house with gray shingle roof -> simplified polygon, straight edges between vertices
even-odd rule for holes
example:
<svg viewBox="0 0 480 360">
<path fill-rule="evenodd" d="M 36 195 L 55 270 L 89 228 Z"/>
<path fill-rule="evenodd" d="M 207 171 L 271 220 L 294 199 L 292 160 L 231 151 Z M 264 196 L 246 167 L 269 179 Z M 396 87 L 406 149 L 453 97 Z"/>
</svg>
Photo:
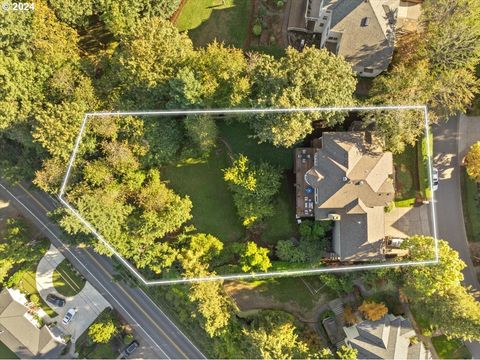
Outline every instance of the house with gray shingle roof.
<svg viewBox="0 0 480 360">
<path fill-rule="evenodd" d="M 25 296 L 15 289 L 6 288 L 0 292 L 0 341 L 4 344 L 20 358 L 57 358 L 65 345 L 61 343 L 59 338 L 55 337 L 47 326 L 39 324 L 35 317 L 28 311 L 27 302 Z"/>
<path fill-rule="evenodd" d="M 395 192 L 393 180 L 393 160 L 392 153 L 383 151 L 376 143 L 375 139 L 369 132 L 356 131 L 352 132 L 325 132 L 320 139 L 314 142 L 315 148 L 300 148 L 295 150 L 295 159 L 297 218 L 313 217 L 317 220 L 334 220 L 333 249 L 340 261 L 376 261 L 384 259 L 385 240 L 385 224 L 384 207 L 393 201 Z"/>
<path fill-rule="evenodd" d="M 348 346 L 358 350 L 358 359 L 432 359 L 431 354 L 425 347 L 422 342 L 412 342 L 411 339 L 416 336 L 415 332 L 409 320 L 405 319 L 401 316 L 395 316 L 391 314 L 387 314 L 382 319 L 375 321 L 370 321 L 366 320 L 358 324 L 348 327 L 344 327 L 345 337 L 344 343 Z"/>
<path fill-rule="evenodd" d="M 289 36 L 289 43 L 295 47 L 300 49 L 307 45 L 312 45 L 322 48 L 326 48 L 335 54 L 343 57 L 352 64 L 353 70 L 361 76 L 368 77 L 374 77 L 387 69 L 393 56 L 394 46 L 395 26 L 399 4 L 399 0 L 292 0 L 288 24 Z"/>
</svg>

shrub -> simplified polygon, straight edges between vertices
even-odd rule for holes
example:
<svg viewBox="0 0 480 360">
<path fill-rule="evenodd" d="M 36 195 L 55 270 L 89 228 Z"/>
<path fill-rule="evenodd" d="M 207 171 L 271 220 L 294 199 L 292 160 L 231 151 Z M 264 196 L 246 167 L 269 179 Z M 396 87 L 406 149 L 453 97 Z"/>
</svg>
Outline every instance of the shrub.
<svg viewBox="0 0 480 360">
<path fill-rule="evenodd" d="M 39 295 L 35 294 L 31 294 L 29 298 L 30 302 L 37 306 L 38 307 L 39 307 L 41 303 Z"/>
<path fill-rule="evenodd" d="M 256 36 L 260 36 L 262 32 L 262 25 L 260 23 L 256 23 L 256 25 L 255 23 L 252 29 L 252 33 Z"/>
<path fill-rule="evenodd" d="M 134 339 L 134 336 L 131 334 L 127 334 L 123 337 L 123 341 L 125 345 L 127 345 L 131 343 Z"/>
<path fill-rule="evenodd" d="M 285 4 L 286 3 L 282 0 L 278 0 L 276 3 L 276 5 L 278 8 L 282 8 Z"/>
<path fill-rule="evenodd" d="M 471 147 L 465 159 L 466 167 L 467 174 L 473 179 L 478 182 L 480 182 L 480 141 L 479 141 L 474 144 Z"/>
<path fill-rule="evenodd" d="M 277 242 L 276 249 L 276 254 L 280 260 L 291 262 L 304 262 L 307 258 L 307 254 L 299 247 L 294 244 L 292 240 L 281 240 Z"/>
<path fill-rule="evenodd" d="M 388 313 L 388 308 L 382 303 L 376 303 L 372 301 L 367 301 L 367 300 L 363 302 L 363 303 L 359 308 L 359 309 L 365 317 L 367 319 L 373 321 L 375 321 L 380 319 Z"/>
</svg>

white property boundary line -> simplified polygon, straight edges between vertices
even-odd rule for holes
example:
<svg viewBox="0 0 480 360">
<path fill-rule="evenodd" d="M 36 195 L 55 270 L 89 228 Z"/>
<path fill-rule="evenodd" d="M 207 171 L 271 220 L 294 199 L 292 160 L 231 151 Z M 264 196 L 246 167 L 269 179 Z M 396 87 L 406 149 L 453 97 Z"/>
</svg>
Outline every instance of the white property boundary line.
<svg viewBox="0 0 480 360">
<path fill-rule="evenodd" d="M 435 195 L 433 189 L 432 164 L 432 151 L 429 140 L 430 136 L 428 117 L 428 109 L 426 105 L 392 105 L 389 106 L 329 107 L 283 108 L 253 109 L 222 109 L 200 110 L 129 111 L 107 112 L 98 112 L 86 113 L 83 119 L 79 133 L 76 139 L 58 197 L 61 203 L 76 216 L 109 251 L 143 284 L 148 286 L 220 280 L 232 280 L 236 279 L 261 278 L 308 275 L 331 272 L 343 272 L 357 270 L 363 270 L 404 266 L 425 265 L 437 264 L 439 260 L 439 254 L 437 232 Z M 428 157 L 428 174 L 431 193 L 430 205 L 435 247 L 435 258 L 427 261 L 416 261 L 380 264 L 374 264 L 332 267 L 328 268 L 298 270 L 278 271 L 259 273 L 233 274 L 229 275 L 205 277 L 156 280 L 146 280 L 141 273 L 116 251 L 110 243 L 64 199 L 64 195 L 75 159 L 89 118 L 96 116 L 169 116 L 210 114 L 210 115 L 229 114 L 276 113 L 309 112 L 356 111 L 371 111 L 373 110 L 422 110 L 424 114 L 425 133 Z"/>
</svg>

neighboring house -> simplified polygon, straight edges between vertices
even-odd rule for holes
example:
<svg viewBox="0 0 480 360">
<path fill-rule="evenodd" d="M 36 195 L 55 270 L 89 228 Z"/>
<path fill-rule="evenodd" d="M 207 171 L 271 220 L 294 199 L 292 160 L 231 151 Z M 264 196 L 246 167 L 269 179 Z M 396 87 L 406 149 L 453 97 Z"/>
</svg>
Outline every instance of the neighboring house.
<svg viewBox="0 0 480 360">
<path fill-rule="evenodd" d="M 54 358 L 59 355 L 64 346 L 61 342 L 61 339 L 56 338 L 47 326 L 41 326 L 36 318 L 28 312 L 27 303 L 25 296 L 15 289 L 7 288 L 0 292 L 0 341 L 3 343 L 20 358 L 36 358 L 40 357 L 47 358 Z"/>
<path fill-rule="evenodd" d="M 307 45 L 326 48 L 334 54 L 342 56 L 352 64 L 353 70 L 361 76 L 368 77 L 374 77 L 387 69 L 392 59 L 394 48 L 395 29 L 399 0 L 292 0 L 291 8 L 288 25 L 288 33 L 289 43 L 293 46 L 300 49 Z"/>
<path fill-rule="evenodd" d="M 412 341 L 416 334 L 409 320 L 399 316 L 388 314 L 381 319 L 376 321 L 364 321 L 356 325 L 349 327 L 343 327 L 346 337 L 344 341 L 346 345 L 358 350 L 358 359 L 432 359 L 431 354 L 425 347 L 421 341 Z"/>
<path fill-rule="evenodd" d="M 311 148 L 299 148 L 295 150 L 296 196 L 296 208 L 297 218 L 313 217 L 317 220 L 334 220 L 333 237 L 333 249 L 340 261 L 366 261 L 383 260 L 385 251 L 385 221 L 384 208 L 394 200 L 393 167 L 392 152 L 385 152 L 377 145 L 374 136 L 369 132 L 356 131 L 352 132 L 325 132 L 320 139 L 314 141 Z"/>
</svg>

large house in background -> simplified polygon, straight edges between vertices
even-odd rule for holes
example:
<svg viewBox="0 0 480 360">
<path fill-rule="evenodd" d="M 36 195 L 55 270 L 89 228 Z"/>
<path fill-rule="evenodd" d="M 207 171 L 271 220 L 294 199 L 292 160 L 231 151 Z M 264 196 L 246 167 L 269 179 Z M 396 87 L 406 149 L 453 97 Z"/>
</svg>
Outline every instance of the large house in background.
<svg viewBox="0 0 480 360">
<path fill-rule="evenodd" d="M 63 340 L 59 336 L 55 336 L 53 332 L 45 325 L 41 324 L 28 308 L 28 302 L 25 296 L 20 291 L 15 289 L 5 288 L 0 294 L 0 341 L 4 344 L 20 358 L 57 358 L 65 346 Z"/>
<path fill-rule="evenodd" d="M 412 359 L 430 359 L 432 358 L 430 353 L 421 341 L 412 341 L 416 334 L 409 320 L 399 316 L 388 314 L 381 319 L 376 321 L 370 321 L 366 320 L 353 326 L 348 327 L 344 327 L 345 337 L 344 343 L 350 347 L 358 350 L 358 359 L 390 359 L 395 360 Z"/>
<path fill-rule="evenodd" d="M 394 200 L 395 191 L 393 180 L 394 167 L 392 153 L 382 151 L 371 132 L 359 131 L 350 132 L 325 132 L 320 139 L 314 141 L 311 148 L 296 148 L 295 154 L 296 192 L 296 215 L 298 219 L 313 217 L 317 220 L 334 220 L 333 237 L 333 251 L 340 261 L 354 262 L 359 261 L 372 261 L 385 260 L 385 219 L 384 208 Z"/>
<path fill-rule="evenodd" d="M 314 45 L 321 48 L 326 48 L 335 54 L 343 57 L 352 64 L 353 70 L 363 77 L 374 77 L 387 69 L 393 56 L 394 46 L 395 28 L 399 4 L 399 0 L 292 0 L 288 25 L 288 37 L 290 45 L 300 49 L 307 45 Z"/>
</svg>

